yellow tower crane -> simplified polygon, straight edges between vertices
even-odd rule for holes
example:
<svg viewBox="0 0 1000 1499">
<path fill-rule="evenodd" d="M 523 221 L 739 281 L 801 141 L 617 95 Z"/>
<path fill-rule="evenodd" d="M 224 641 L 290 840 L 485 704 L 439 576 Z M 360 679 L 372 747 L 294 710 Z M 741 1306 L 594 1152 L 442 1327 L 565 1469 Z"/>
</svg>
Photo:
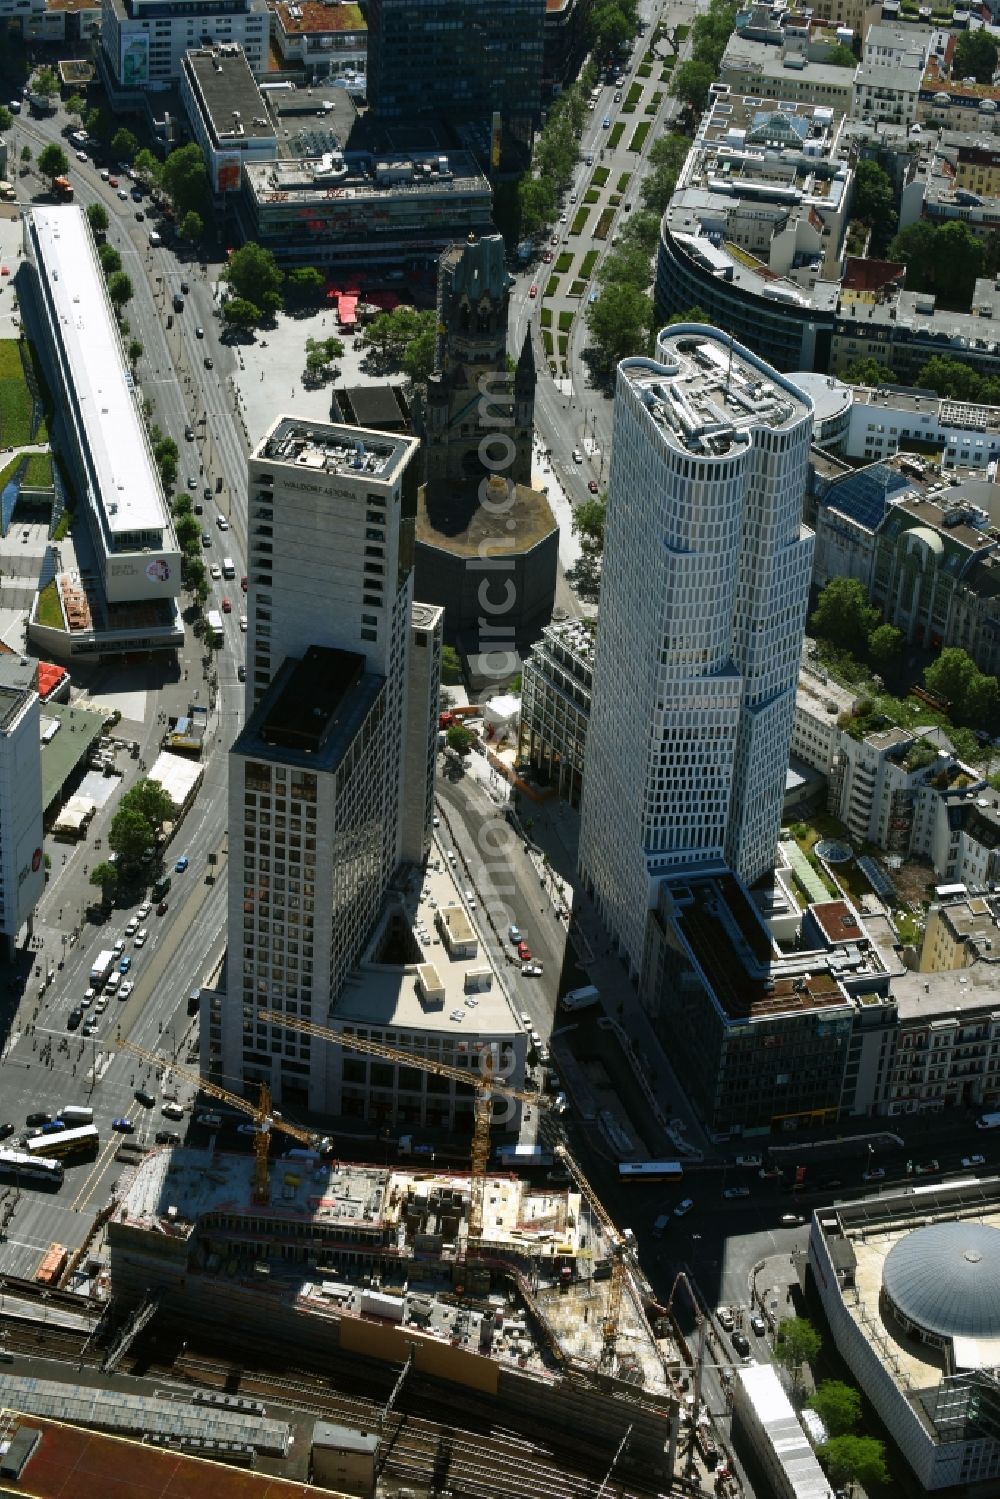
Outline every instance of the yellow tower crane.
<svg viewBox="0 0 1000 1499">
<path fill-rule="evenodd" d="M 270 1090 L 266 1081 L 259 1084 L 259 1098 L 256 1104 L 245 1098 L 203 1078 L 198 1074 L 159 1054 L 149 1051 L 129 1040 L 123 1043 L 124 1049 L 197 1085 L 198 1089 L 229 1104 L 252 1117 L 256 1125 L 254 1138 L 255 1162 L 253 1201 L 260 1206 L 269 1202 L 268 1179 L 268 1153 L 271 1129 L 276 1129 L 315 1148 L 323 1138 L 301 1126 L 286 1121 L 271 1108 Z"/>
<path fill-rule="evenodd" d="M 492 1095 L 497 1094 L 542 1108 L 550 1107 L 549 1102 L 543 1095 L 510 1086 L 494 1079 L 492 1053 L 487 1048 L 481 1075 L 414 1054 L 405 1050 L 276 1012 L 262 1011 L 258 1016 L 263 1021 L 341 1044 L 345 1048 L 454 1080 L 475 1090 L 474 1124 L 471 1154 L 471 1191 L 469 1239 L 478 1239 L 482 1234 L 485 1179 L 489 1157 Z"/>
<path fill-rule="evenodd" d="M 578 1163 L 566 1147 L 559 1144 L 555 1152 L 563 1161 L 610 1243 L 612 1255 L 612 1270 L 603 1325 L 602 1367 L 610 1368 L 614 1365 L 625 1279 L 625 1259 L 627 1248 L 624 1238 Z"/>
</svg>

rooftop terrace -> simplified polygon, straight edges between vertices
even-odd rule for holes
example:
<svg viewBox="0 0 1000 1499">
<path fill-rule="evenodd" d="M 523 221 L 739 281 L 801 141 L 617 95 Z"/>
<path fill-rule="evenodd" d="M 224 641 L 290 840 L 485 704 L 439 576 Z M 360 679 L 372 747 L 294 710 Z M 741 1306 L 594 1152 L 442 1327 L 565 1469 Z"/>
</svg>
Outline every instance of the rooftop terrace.
<svg viewBox="0 0 1000 1499">
<path fill-rule="evenodd" d="M 346 424 L 326 423 L 284 416 L 279 418 L 253 454 L 254 459 L 325 475 L 342 475 L 363 482 L 373 478 L 384 484 L 393 483 L 418 444 L 415 439 Z"/>
</svg>

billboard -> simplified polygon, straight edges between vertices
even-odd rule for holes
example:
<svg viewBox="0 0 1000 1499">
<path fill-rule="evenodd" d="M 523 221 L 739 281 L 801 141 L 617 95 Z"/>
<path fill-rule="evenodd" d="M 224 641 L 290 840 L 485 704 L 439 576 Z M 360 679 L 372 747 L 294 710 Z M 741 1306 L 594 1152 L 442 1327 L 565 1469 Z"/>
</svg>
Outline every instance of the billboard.
<svg viewBox="0 0 1000 1499">
<path fill-rule="evenodd" d="M 105 586 L 108 600 L 113 603 L 175 597 L 181 590 L 181 561 L 179 552 L 172 551 L 115 553 L 107 557 Z"/>
<path fill-rule="evenodd" d="M 241 175 L 241 156 L 238 154 L 216 155 L 216 190 L 221 193 L 239 190 Z"/>
<path fill-rule="evenodd" d="M 131 33 L 123 36 L 120 75 L 123 88 L 138 88 L 149 83 L 149 36 L 141 33 Z"/>
</svg>

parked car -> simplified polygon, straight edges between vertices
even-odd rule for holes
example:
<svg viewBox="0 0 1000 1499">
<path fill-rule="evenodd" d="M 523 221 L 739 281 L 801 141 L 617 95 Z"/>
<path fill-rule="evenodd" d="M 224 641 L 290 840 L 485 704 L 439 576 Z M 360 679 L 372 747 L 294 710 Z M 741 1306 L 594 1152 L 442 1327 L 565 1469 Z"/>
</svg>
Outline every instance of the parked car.
<svg viewBox="0 0 1000 1499">
<path fill-rule="evenodd" d="M 874 1182 L 883 1180 L 886 1174 L 884 1167 L 873 1167 L 863 1172 L 863 1180 L 866 1182 Z"/>
<path fill-rule="evenodd" d="M 914 1168 L 914 1174 L 919 1176 L 936 1173 L 940 1170 L 940 1165 L 937 1159 L 932 1159 L 926 1162 L 916 1164 Z"/>
<path fill-rule="evenodd" d="M 0 1140 L 8 1138 L 14 1132 L 16 1127 L 11 1121 L 0 1124 Z"/>
<path fill-rule="evenodd" d="M 675 1207 L 674 1212 L 675 1216 L 682 1217 L 687 1215 L 694 1208 L 694 1201 L 689 1198 L 683 1200 Z"/>
<path fill-rule="evenodd" d="M 166 914 L 169 908 L 167 900 L 161 900 L 157 906 L 156 909 L 158 915 L 162 916 Z"/>
<path fill-rule="evenodd" d="M 750 1195 L 750 1188 L 743 1186 L 734 1186 L 723 1189 L 722 1195 L 724 1199 L 737 1199 L 748 1198 Z"/>
<path fill-rule="evenodd" d="M 968 1169 L 975 1167 L 985 1166 L 986 1162 L 985 1156 L 981 1154 L 974 1154 L 961 1159 L 961 1168 Z"/>
<path fill-rule="evenodd" d="M 746 1155 L 738 1155 L 736 1158 L 736 1165 L 741 1167 L 760 1168 L 763 1163 L 761 1155 L 757 1154 L 748 1154 Z"/>
<path fill-rule="evenodd" d="M 780 1222 L 784 1226 L 793 1226 L 800 1225 L 803 1220 L 800 1215 L 793 1213 L 786 1213 L 781 1216 Z"/>
</svg>

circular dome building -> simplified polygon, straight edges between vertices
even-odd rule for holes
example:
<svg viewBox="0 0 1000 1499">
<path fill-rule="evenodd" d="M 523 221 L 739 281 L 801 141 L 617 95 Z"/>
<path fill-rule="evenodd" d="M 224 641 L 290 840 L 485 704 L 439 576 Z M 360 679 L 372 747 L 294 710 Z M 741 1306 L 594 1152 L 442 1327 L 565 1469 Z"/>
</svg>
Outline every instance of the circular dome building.
<svg viewBox="0 0 1000 1499">
<path fill-rule="evenodd" d="M 889 1308 L 906 1331 L 935 1346 L 949 1345 L 954 1338 L 1000 1339 L 1000 1229 L 979 1222 L 951 1221 L 934 1224 L 912 1231 L 893 1246 L 884 1262 L 881 1291 Z"/>
</svg>

